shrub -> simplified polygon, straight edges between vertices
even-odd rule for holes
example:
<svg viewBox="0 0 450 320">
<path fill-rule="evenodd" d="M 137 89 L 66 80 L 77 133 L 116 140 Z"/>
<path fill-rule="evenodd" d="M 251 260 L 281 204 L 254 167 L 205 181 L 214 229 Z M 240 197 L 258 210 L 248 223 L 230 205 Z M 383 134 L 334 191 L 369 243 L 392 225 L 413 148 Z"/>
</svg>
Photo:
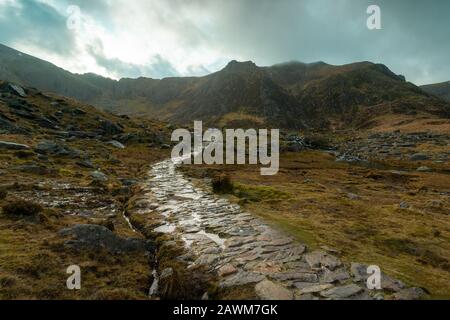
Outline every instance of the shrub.
<svg viewBox="0 0 450 320">
<path fill-rule="evenodd" d="M 225 194 L 234 192 L 233 191 L 233 185 L 230 178 L 226 175 L 221 174 L 214 176 L 212 180 L 212 184 L 213 192 L 218 193 Z"/>
<path fill-rule="evenodd" d="M 14 154 L 17 158 L 22 159 L 26 159 L 30 158 L 34 156 L 34 153 L 29 151 L 20 150 L 20 151 L 15 152 L 15 154 Z"/>
<path fill-rule="evenodd" d="M 39 214 L 43 209 L 40 205 L 29 201 L 21 200 L 15 200 L 4 205 L 2 209 L 3 209 L 3 214 L 11 216 L 22 216 L 26 217 L 35 216 Z"/>
<path fill-rule="evenodd" d="M 6 198 L 8 193 L 6 190 L 2 189 L 0 189 L 0 200 L 2 200 Z"/>
<path fill-rule="evenodd" d="M 305 142 L 315 149 L 327 149 L 331 147 L 331 142 L 325 136 L 321 135 L 307 135 L 309 136 L 305 136 Z"/>
</svg>

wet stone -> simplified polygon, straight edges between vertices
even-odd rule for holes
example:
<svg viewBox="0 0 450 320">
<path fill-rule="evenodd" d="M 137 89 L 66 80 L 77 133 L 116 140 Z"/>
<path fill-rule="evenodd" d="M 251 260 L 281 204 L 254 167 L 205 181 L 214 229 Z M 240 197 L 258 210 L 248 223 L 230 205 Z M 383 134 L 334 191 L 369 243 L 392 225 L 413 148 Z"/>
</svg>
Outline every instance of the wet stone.
<svg viewBox="0 0 450 320">
<path fill-rule="evenodd" d="M 239 286 L 248 284 L 255 283 L 265 280 L 265 276 L 261 274 L 257 273 L 242 271 L 238 273 L 229 277 L 220 283 L 219 286 L 223 288 L 230 287 Z"/>
<path fill-rule="evenodd" d="M 336 299 L 343 299 L 351 297 L 363 291 L 363 288 L 355 284 L 351 284 L 345 286 L 335 287 L 325 291 L 321 292 L 321 296 L 325 298 Z"/>
<path fill-rule="evenodd" d="M 321 282 L 327 283 L 331 283 L 340 282 L 347 280 L 351 277 L 350 276 L 348 272 L 342 269 L 335 270 L 333 271 L 326 269 L 324 273 L 321 277 Z"/>
<path fill-rule="evenodd" d="M 278 273 L 270 275 L 270 279 L 271 278 L 275 280 L 279 280 L 281 281 L 292 280 L 298 282 L 318 282 L 318 278 L 317 274 L 311 273 L 291 272 L 281 272 L 283 273 Z"/>
</svg>

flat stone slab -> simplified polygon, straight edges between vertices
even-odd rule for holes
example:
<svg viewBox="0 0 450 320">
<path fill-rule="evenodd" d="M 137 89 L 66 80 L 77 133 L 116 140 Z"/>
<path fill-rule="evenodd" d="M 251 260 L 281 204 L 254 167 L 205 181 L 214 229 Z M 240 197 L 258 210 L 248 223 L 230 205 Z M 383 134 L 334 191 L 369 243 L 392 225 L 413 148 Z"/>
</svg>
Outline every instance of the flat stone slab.
<svg viewBox="0 0 450 320">
<path fill-rule="evenodd" d="M 325 291 L 321 292 L 321 296 L 325 298 L 336 299 L 345 299 L 354 296 L 363 291 L 363 288 L 355 284 L 351 284 L 345 286 L 335 287 Z"/>
<path fill-rule="evenodd" d="M 264 280 L 255 286 L 255 292 L 258 297 L 262 300 L 293 300 L 293 292 L 281 285 L 268 280 Z"/>
<path fill-rule="evenodd" d="M 236 274 L 229 277 L 222 281 L 219 285 L 219 287 L 225 288 L 238 286 L 261 282 L 265 279 L 265 276 L 261 274 L 250 272 L 241 271 Z"/>
</svg>

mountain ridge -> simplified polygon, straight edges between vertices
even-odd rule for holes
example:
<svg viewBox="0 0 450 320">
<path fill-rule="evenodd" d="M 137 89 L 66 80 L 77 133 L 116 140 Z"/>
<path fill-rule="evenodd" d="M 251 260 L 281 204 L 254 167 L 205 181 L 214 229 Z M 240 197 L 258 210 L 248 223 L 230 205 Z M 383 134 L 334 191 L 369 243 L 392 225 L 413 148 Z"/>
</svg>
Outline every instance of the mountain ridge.
<svg viewBox="0 0 450 320">
<path fill-rule="evenodd" d="M 424 113 L 447 118 L 450 113 L 448 104 L 411 83 L 405 81 L 404 77 L 396 74 L 384 65 L 365 61 L 339 66 L 331 65 L 324 62 L 306 63 L 294 61 L 261 68 L 251 61 L 240 62 L 233 60 L 221 70 L 202 77 L 175 77 L 156 79 L 142 77 L 135 79 L 125 78 L 114 80 L 90 73 L 84 74 L 73 74 L 50 63 L 4 46 L 0 45 L 0 78 L 70 97 L 118 113 L 153 117 L 163 120 L 185 124 L 195 120 L 203 120 L 209 124 L 219 126 L 274 126 L 299 129 L 312 128 L 316 129 L 354 127 L 362 127 L 370 125 L 372 119 L 382 113 L 399 114 Z"/>
<path fill-rule="evenodd" d="M 421 89 L 444 100 L 448 102 L 450 102 L 450 81 L 446 81 L 444 82 L 426 85 L 421 86 Z"/>
</svg>

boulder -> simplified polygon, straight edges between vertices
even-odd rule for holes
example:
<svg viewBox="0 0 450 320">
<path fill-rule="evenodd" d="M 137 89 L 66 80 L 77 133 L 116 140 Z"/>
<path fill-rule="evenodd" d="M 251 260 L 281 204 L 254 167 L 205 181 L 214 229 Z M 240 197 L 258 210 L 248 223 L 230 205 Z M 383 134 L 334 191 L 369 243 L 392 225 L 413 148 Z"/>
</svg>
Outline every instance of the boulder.
<svg viewBox="0 0 450 320">
<path fill-rule="evenodd" d="M 79 250 L 87 249 L 99 250 L 104 249 L 112 253 L 125 253 L 138 251 L 147 252 L 155 252 L 155 246 L 152 242 L 140 239 L 130 238 L 124 238 L 120 237 L 107 228 L 99 225 L 94 225 L 82 224 L 80 225 L 76 225 L 59 231 L 59 235 L 63 237 L 69 237 L 72 239 L 65 242 L 66 245 Z"/>
<path fill-rule="evenodd" d="M 262 300 L 293 300 L 293 292 L 281 285 L 268 280 L 264 280 L 255 286 L 255 292 L 258 297 Z"/>
<path fill-rule="evenodd" d="M 107 182 L 109 179 L 107 175 L 99 171 L 92 171 L 94 172 L 90 172 L 90 175 L 93 180 L 97 182 Z"/>
<path fill-rule="evenodd" d="M 69 156 L 73 158 L 76 158 L 81 156 L 82 152 L 78 150 L 72 149 L 60 143 L 56 143 L 55 141 L 45 140 L 39 143 L 35 148 L 36 153 L 43 154 L 43 155 L 62 156 Z"/>
<path fill-rule="evenodd" d="M 10 83 L 5 83 L 0 86 L 0 90 L 1 92 L 10 93 L 14 95 L 22 97 L 26 97 L 27 96 L 24 88 L 16 84 Z"/>
<path fill-rule="evenodd" d="M 31 148 L 28 145 L 15 143 L 4 141 L 0 141 L 0 149 L 11 150 L 26 150 Z"/>
</svg>

